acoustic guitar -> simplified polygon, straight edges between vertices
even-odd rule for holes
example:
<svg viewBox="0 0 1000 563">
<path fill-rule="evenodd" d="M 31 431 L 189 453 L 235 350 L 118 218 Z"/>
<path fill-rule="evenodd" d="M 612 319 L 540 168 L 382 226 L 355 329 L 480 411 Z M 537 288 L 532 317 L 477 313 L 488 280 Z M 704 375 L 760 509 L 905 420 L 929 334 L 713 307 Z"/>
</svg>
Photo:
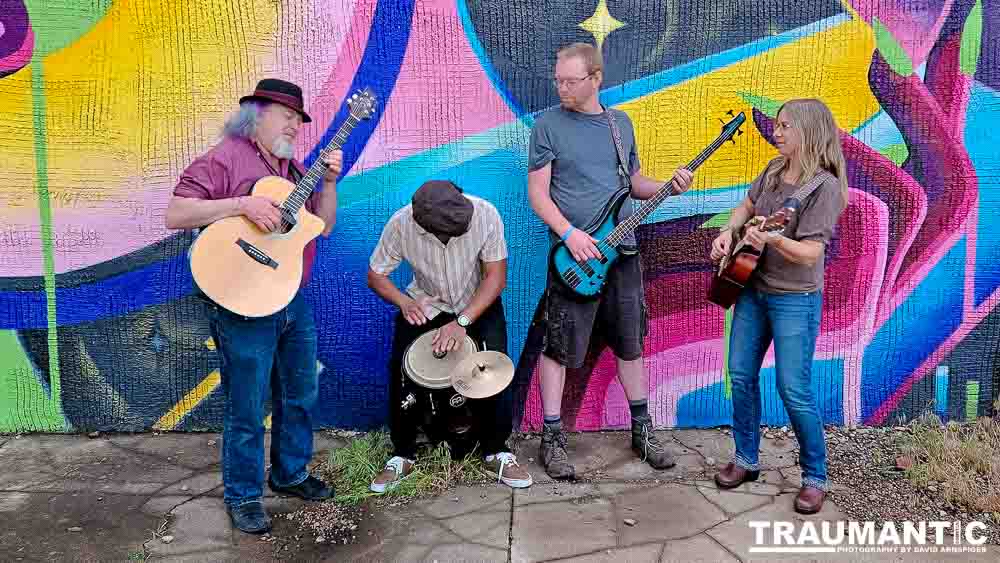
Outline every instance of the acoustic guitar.
<svg viewBox="0 0 1000 563">
<path fill-rule="evenodd" d="M 712 279 L 708 294 L 708 300 L 726 309 L 732 307 L 758 265 L 762 252 L 749 243 L 746 234 L 750 227 L 756 226 L 763 232 L 779 231 L 784 229 L 790 221 L 798 206 L 798 200 L 789 198 L 778 211 L 766 218 L 755 217 L 745 223 L 740 230 L 740 240 L 731 246 L 730 252 L 720 259 L 719 266 Z"/>
<path fill-rule="evenodd" d="M 375 99 L 369 88 L 349 96 L 346 102 L 350 110 L 348 117 L 303 177 L 295 184 L 280 176 L 268 176 L 256 181 L 250 195 L 267 197 L 280 203 L 281 225 L 273 232 L 265 232 L 243 215 L 219 220 L 204 228 L 192 244 L 189 255 L 193 278 L 198 288 L 217 304 L 236 314 L 248 317 L 263 317 L 274 313 L 289 305 L 300 287 L 303 270 L 303 255 L 305 247 L 325 229 L 324 221 L 303 207 L 325 172 L 324 156 L 341 148 L 352 130 L 362 120 L 370 118 L 374 111 Z"/>
<path fill-rule="evenodd" d="M 619 210 L 631 193 L 628 189 L 622 189 L 614 195 L 598 217 L 594 226 L 582 230 L 599 241 L 595 245 L 602 257 L 598 259 L 589 259 L 578 262 L 572 255 L 565 243 L 561 241 L 551 248 L 549 259 L 549 268 L 562 287 L 572 296 L 582 301 L 596 299 L 605 284 L 608 272 L 620 255 L 619 245 L 638 225 L 670 195 L 674 195 L 671 181 L 667 181 L 652 197 L 647 200 L 628 218 L 616 224 Z M 693 172 L 727 141 L 735 142 L 734 136 L 743 132 L 739 129 L 745 120 L 745 113 L 741 112 L 724 125 L 719 136 L 685 167 Z"/>
</svg>

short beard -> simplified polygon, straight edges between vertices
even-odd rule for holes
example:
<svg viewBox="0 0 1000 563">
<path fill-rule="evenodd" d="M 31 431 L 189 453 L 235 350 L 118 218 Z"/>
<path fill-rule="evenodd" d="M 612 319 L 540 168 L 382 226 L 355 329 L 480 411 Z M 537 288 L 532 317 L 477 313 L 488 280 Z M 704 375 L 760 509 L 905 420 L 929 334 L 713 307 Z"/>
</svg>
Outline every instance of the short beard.
<svg viewBox="0 0 1000 563">
<path fill-rule="evenodd" d="M 294 147 L 292 143 L 288 141 L 283 137 L 279 135 L 271 145 L 271 151 L 274 156 L 280 159 L 288 159 L 293 157 L 294 153 Z"/>
</svg>

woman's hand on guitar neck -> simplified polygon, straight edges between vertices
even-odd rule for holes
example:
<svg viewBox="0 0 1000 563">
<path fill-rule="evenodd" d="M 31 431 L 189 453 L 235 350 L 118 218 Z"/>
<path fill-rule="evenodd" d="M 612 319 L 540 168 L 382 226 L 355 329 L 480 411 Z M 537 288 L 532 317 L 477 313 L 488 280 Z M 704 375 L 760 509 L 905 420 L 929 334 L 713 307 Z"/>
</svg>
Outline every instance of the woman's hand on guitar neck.
<svg viewBox="0 0 1000 563">
<path fill-rule="evenodd" d="M 280 226 L 281 222 L 280 204 L 268 198 L 260 196 L 246 196 L 238 198 L 237 209 L 239 213 L 245 216 L 259 228 L 265 232 L 273 232 Z"/>
<path fill-rule="evenodd" d="M 733 242 L 731 232 L 728 229 L 723 231 L 713 240 L 710 255 L 712 261 L 716 262 L 729 254 Z"/>
<path fill-rule="evenodd" d="M 578 229 L 574 229 L 566 240 L 565 243 L 571 254 L 579 263 L 589 259 L 598 259 L 602 256 L 596 246 L 598 241 L 585 232 Z"/>
</svg>

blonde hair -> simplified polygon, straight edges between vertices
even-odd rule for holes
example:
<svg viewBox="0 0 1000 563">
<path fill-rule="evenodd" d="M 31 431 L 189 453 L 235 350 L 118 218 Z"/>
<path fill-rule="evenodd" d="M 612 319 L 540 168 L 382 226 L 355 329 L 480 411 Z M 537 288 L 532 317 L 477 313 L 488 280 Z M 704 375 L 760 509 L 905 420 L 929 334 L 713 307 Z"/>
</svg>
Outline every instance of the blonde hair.
<svg viewBox="0 0 1000 563">
<path fill-rule="evenodd" d="M 795 182 L 801 184 L 812 178 L 823 169 L 836 177 L 839 183 L 844 204 L 848 204 L 848 187 L 845 162 L 839 136 L 839 129 L 829 108 L 819 99 L 794 99 L 786 102 L 780 107 L 775 119 L 784 111 L 786 116 L 798 130 L 801 136 L 801 146 L 799 156 L 801 175 Z M 771 162 L 765 175 L 765 186 L 772 187 L 777 184 L 779 175 L 785 171 L 788 165 L 787 158 L 780 156 Z"/>
<path fill-rule="evenodd" d="M 580 42 L 576 42 L 562 48 L 557 51 L 557 60 L 575 57 L 581 58 L 587 66 L 588 73 L 592 73 L 603 70 L 603 58 L 600 50 L 592 44 Z"/>
</svg>

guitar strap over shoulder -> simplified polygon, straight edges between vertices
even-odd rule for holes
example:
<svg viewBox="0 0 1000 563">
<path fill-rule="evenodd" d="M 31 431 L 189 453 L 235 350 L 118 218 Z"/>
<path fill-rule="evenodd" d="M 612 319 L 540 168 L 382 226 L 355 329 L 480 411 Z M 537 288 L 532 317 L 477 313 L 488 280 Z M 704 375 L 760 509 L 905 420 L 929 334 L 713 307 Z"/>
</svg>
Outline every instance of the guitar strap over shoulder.
<svg viewBox="0 0 1000 563">
<path fill-rule="evenodd" d="M 624 186 L 631 189 L 631 180 L 628 172 L 627 161 L 625 157 L 620 131 L 617 126 L 617 122 L 609 108 L 604 108 L 608 120 L 617 154 L 618 158 L 618 172 L 624 182 Z"/>
<path fill-rule="evenodd" d="M 812 179 L 797 190 L 789 197 L 796 199 L 800 204 L 817 188 L 825 181 L 833 176 L 829 172 L 821 171 L 812 178 Z"/>
</svg>

